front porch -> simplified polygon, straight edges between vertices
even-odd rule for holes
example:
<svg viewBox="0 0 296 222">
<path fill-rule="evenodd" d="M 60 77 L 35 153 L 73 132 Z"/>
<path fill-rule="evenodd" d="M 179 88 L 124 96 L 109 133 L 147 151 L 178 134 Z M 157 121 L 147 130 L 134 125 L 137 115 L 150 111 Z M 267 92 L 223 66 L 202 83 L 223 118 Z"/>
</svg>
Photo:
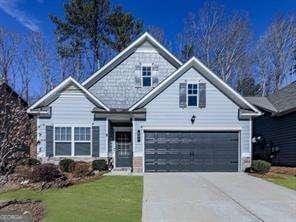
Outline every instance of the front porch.
<svg viewBox="0 0 296 222">
<path fill-rule="evenodd" d="M 130 173 L 131 172 L 142 172 L 143 166 L 143 156 L 135 156 L 135 144 L 137 141 L 137 134 L 134 129 L 134 125 L 135 120 L 139 121 L 139 120 L 143 121 L 146 117 L 146 111 L 143 109 L 130 112 L 126 110 L 116 109 L 108 111 L 98 109 L 92 110 L 95 114 L 95 119 L 105 119 L 107 122 L 107 128 L 108 158 L 112 158 L 113 166 L 113 171 L 116 172 Z"/>
</svg>

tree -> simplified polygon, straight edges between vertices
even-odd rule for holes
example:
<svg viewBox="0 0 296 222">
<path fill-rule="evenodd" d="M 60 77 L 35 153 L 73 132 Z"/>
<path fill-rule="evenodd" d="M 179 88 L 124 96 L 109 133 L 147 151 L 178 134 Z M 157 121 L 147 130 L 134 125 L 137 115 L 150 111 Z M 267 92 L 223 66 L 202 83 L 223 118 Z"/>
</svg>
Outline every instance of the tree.
<svg viewBox="0 0 296 222">
<path fill-rule="evenodd" d="M 171 42 L 169 41 L 165 38 L 165 34 L 164 30 L 160 27 L 154 26 L 148 26 L 147 28 L 147 32 L 150 34 L 156 39 L 164 46 L 169 49 L 171 48 Z"/>
<path fill-rule="evenodd" d="M 50 91 L 54 86 L 54 82 L 53 67 L 52 69 L 53 64 L 54 56 L 47 41 L 44 39 L 41 33 L 38 33 L 34 32 L 36 33 L 31 33 L 31 34 L 28 39 L 28 42 L 31 48 L 33 54 L 35 58 L 36 71 L 42 83 L 44 93 L 46 93 Z"/>
<path fill-rule="evenodd" d="M 222 6 L 210 1 L 205 3 L 201 9 L 196 14 L 190 13 L 186 19 L 183 30 L 179 37 L 181 44 L 179 49 L 182 59 L 188 59 L 188 56 L 195 55 L 211 69 L 221 77 L 225 82 L 229 82 L 235 73 L 235 68 L 240 63 L 240 59 L 244 57 L 248 52 L 249 45 L 251 37 L 250 34 L 250 29 L 248 17 L 243 13 L 226 13 L 223 6 Z"/>
<path fill-rule="evenodd" d="M 269 92 L 278 91 L 281 86 L 283 81 L 289 73 L 293 65 L 293 61 L 294 55 L 293 50 L 295 49 L 296 39 L 296 19 L 294 15 L 289 15 L 285 16 L 281 15 L 277 15 L 272 21 L 266 32 L 263 35 L 258 42 L 258 45 L 256 53 L 257 55 L 258 68 L 259 72 L 263 78 L 261 81 L 263 81 L 262 85 L 266 85 L 266 82 L 270 82 L 271 86 Z"/>
<path fill-rule="evenodd" d="M 260 92 L 260 85 L 256 83 L 255 79 L 251 76 L 246 76 L 238 80 L 237 85 L 237 91 L 243 96 L 257 96 Z"/>
<path fill-rule="evenodd" d="M 3 27 L 0 27 L 0 79 L 5 79 L 3 80 L 8 81 L 9 79 L 10 72 L 12 68 L 13 63 L 16 58 L 20 40 L 18 35 L 16 33 L 8 31 L 8 30 Z"/>
<path fill-rule="evenodd" d="M 134 18 L 134 17 L 131 13 L 125 12 L 123 11 L 122 7 L 117 6 L 107 19 L 107 33 L 105 39 L 106 44 L 112 48 L 114 50 L 118 52 L 122 51 L 125 48 L 142 32 L 143 26 L 143 22 Z"/>
<path fill-rule="evenodd" d="M 30 135 L 31 125 L 28 114 L 26 112 L 26 106 L 22 100 L 11 90 L 8 87 L 6 83 L 0 83 L 0 175 L 8 175 L 15 166 L 20 159 L 24 157 L 24 153 L 27 151 L 31 137 Z"/>
<path fill-rule="evenodd" d="M 113 7 L 108 0 L 72 0 L 64 4 L 65 18 L 63 19 L 53 15 L 50 15 L 52 22 L 56 25 L 55 32 L 57 39 L 57 47 L 59 56 L 63 59 L 73 59 L 80 62 L 82 66 L 84 75 L 87 73 L 97 70 L 97 67 L 103 65 L 103 61 L 108 61 L 104 56 L 110 56 L 110 51 L 106 52 L 102 52 L 102 50 L 108 50 L 107 47 L 117 51 L 119 51 L 126 47 L 142 30 L 142 23 L 134 18 L 130 13 L 124 12 L 122 8 L 117 6 Z"/>
</svg>

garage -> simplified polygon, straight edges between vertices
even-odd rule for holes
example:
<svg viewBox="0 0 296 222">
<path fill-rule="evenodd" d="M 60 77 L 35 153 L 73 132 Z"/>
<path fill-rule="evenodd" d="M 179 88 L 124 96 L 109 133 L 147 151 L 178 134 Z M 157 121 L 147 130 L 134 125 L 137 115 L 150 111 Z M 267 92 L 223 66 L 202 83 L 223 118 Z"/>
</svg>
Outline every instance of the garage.
<svg viewBox="0 0 296 222">
<path fill-rule="evenodd" d="M 181 131 L 145 131 L 145 172 L 233 172 L 238 171 L 239 141 L 239 132 L 203 132 Z"/>
</svg>

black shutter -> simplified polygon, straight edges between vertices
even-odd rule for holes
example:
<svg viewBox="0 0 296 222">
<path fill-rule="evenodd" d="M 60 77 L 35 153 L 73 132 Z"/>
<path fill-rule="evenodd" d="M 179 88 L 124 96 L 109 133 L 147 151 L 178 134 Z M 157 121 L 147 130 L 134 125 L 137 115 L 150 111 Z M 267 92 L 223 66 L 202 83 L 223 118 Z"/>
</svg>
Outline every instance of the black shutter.
<svg viewBox="0 0 296 222">
<path fill-rule="evenodd" d="M 99 126 L 92 126 L 92 156 L 95 157 L 99 157 L 100 147 L 99 141 L 100 137 L 100 133 Z"/>
<path fill-rule="evenodd" d="M 179 107 L 181 108 L 185 108 L 187 105 L 186 101 L 187 101 L 186 97 L 187 93 L 186 94 L 187 88 L 187 83 L 180 83 L 179 86 Z"/>
<path fill-rule="evenodd" d="M 206 83 L 199 83 L 199 108 L 205 108 L 206 106 Z"/>
<path fill-rule="evenodd" d="M 154 64 L 153 63 L 152 70 L 152 85 L 155 86 L 157 85 L 159 81 L 158 76 L 158 65 Z"/>
<path fill-rule="evenodd" d="M 48 157 L 52 157 L 53 155 L 53 126 L 46 126 L 46 156 Z"/>
</svg>

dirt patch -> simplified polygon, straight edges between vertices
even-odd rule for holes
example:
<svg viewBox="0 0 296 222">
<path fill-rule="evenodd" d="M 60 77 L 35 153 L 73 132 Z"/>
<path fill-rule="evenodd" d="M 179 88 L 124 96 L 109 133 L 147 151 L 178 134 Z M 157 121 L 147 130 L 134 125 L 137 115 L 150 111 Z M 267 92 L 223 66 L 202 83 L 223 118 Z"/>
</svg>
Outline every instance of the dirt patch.
<svg viewBox="0 0 296 222">
<path fill-rule="evenodd" d="M 274 166 L 272 167 L 271 168 L 270 173 L 276 173 L 283 174 L 292 175 L 296 176 L 296 167 L 278 167 Z"/>
<path fill-rule="evenodd" d="M 41 201 L 31 200 L 10 200 L 12 201 L 8 201 L 0 203 L 0 213 L 2 213 L 2 215 L 6 215 L 4 214 L 9 213 L 16 215 L 22 215 L 26 217 L 27 218 L 32 218 L 34 222 L 37 222 L 42 221 L 44 214 L 44 209 L 42 204 Z"/>
</svg>

